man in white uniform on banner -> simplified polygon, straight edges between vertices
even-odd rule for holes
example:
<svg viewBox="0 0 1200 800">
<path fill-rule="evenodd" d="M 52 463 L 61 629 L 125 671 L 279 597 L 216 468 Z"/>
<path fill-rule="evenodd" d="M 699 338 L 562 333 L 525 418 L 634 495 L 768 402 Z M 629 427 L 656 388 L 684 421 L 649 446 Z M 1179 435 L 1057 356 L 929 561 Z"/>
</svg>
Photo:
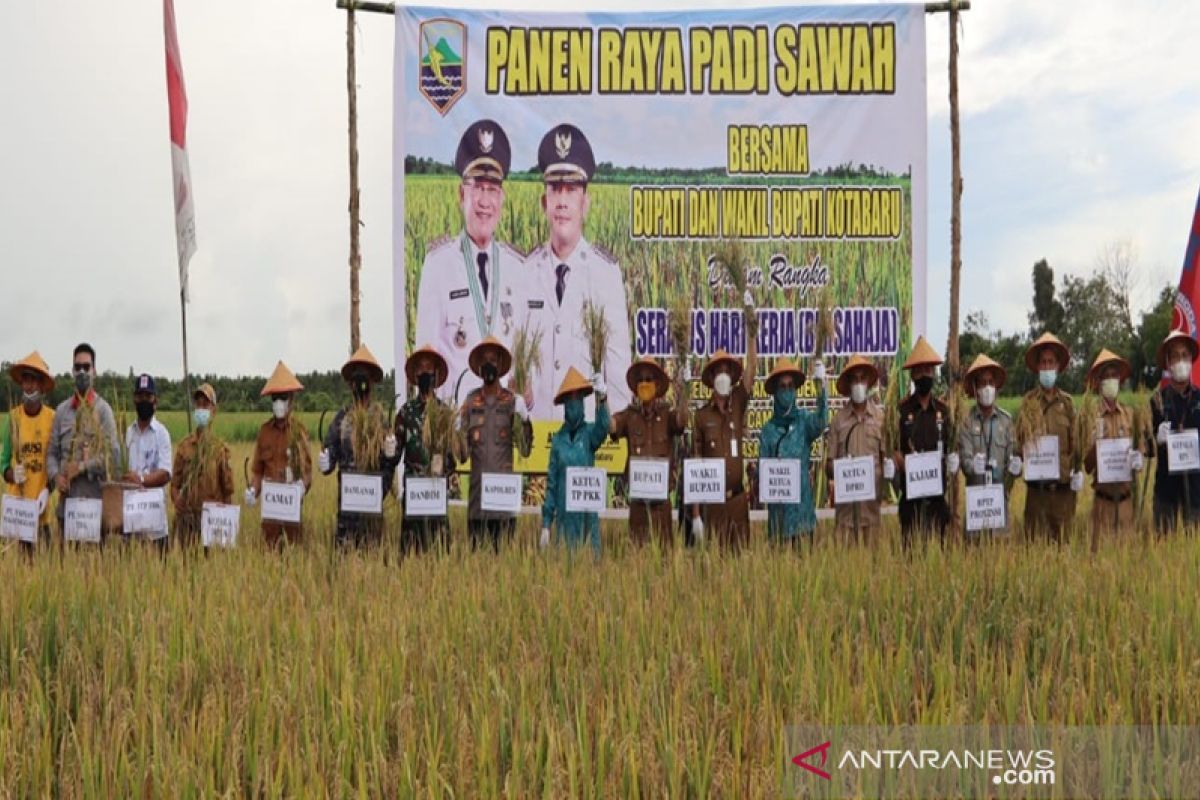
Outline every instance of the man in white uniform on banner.
<svg viewBox="0 0 1200 800">
<path fill-rule="evenodd" d="M 468 368 L 467 357 L 473 347 L 488 336 L 494 336 L 510 349 L 519 311 L 522 315 L 526 306 L 520 286 L 525 270 L 522 256 L 513 246 L 495 241 L 494 233 L 503 211 L 505 198 L 503 182 L 510 170 L 511 148 L 505 132 L 494 120 L 482 119 L 469 126 L 459 141 L 454 165 L 461 177 L 458 193 L 464 224 L 458 236 L 440 238 L 429 245 L 419 277 L 416 342 L 430 342 L 446 358 L 450 377 L 437 392 L 439 397 L 455 406 L 482 382 Z"/>
<path fill-rule="evenodd" d="M 609 406 L 624 409 L 631 399 L 624 377 L 632 362 L 630 331 L 623 274 L 615 258 L 602 248 L 587 241 L 582 234 L 590 203 L 587 187 L 596 169 L 591 146 L 579 128 L 565 123 L 556 126 L 543 137 L 538 152 L 538 165 L 543 174 L 544 190 L 542 205 L 550 231 L 549 241 L 536 248 L 528 257 L 527 268 L 532 272 L 531 283 L 541 295 L 530 293 L 527 304 L 532 316 L 538 317 L 543 333 L 541 370 L 535 383 L 532 413 L 535 419 L 563 420 L 563 407 L 552 402 L 570 367 L 582 368 L 590 366 L 590 353 L 583 322 L 585 302 L 603 308 L 610 330 L 602 377 L 609 390 Z M 586 412 L 589 416 L 594 412 L 594 399 L 588 397 Z"/>
</svg>

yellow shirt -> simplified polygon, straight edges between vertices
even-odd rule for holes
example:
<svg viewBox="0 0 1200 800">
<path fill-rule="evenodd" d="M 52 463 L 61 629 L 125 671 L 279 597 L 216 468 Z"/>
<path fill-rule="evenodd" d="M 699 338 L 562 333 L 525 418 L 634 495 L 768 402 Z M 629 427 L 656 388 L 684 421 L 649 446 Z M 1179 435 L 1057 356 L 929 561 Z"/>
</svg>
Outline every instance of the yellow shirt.
<svg viewBox="0 0 1200 800">
<path fill-rule="evenodd" d="M 53 410 L 43 404 L 37 415 L 30 417 L 21 405 L 11 412 L 10 421 L 6 426 L 3 452 L 7 458 L 1 468 L 6 469 L 20 463 L 25 467 L 26 480 L 23 485 L 7 484 L 7 495 L 29 499 L 36 499 L 42 490 L 48 487 L 46 461 L 54 415 Z M 47 507 L 39 520 L 44 524 L 48 522 L 51 505 L 47 502 Z M 12 440 L 14 420 L 16 424 L 16 447 Z"/>
</svg>

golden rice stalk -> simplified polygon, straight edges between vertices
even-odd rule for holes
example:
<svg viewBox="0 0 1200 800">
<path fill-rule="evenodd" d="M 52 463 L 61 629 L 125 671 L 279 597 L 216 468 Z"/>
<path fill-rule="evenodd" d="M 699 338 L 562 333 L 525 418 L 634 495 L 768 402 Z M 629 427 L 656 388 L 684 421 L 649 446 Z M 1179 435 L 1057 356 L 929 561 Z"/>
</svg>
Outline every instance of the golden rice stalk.
<svg viewBox="0 0 1200 800">
<path fill-rule="evenodd" d="M 218 468 L 218 458 L 223 448 L 223 443 L 212 434 L 210 428 L 203 428 L 196 431 L 194 458 L 182 470 L 180 485 L 180 494 L 186 502 L 194 501 L 202 489 L 215 483 L 215 474 Z"/>
<path fill-rule="evenodd" d="M 588 342 L 589 354 L 593 374 L 602 372 L 604 364 L 604 358 L 608 348 L 608 342 L 611 330 L 609 323 L 605 316 L 603 307 L 588 301 L 583 305 L 583 321 L 585 336 Z"/>
<path fill-rule="evenodd" d="M 447 461 L 448 454 L 458 457 L 458 452 L 455 448 L 455 413 L 448 405 L 435 399 L 427 403 L 421 434 L 423 446 L 432 463 L 436 456 L 440 456 L 443 463 Z"/>
<path fill-rule="evenodd" d="M 1095 444 L 1098 413 L 1098 407 L 1096 395 L 1089 388 L 1085 391 L 1074 419 L 1073 437 L 1075 445 L 1073 455 L 1073 463 L 1076 470 L 1082 471 L 1085 456 Z"/>
<path fill-rule="evenodd" d="M 387 431 L 386 414 L 382 405 L 372 401 L 369 405 L 354 404 L 347 415 L 351 426 L 351 446 L 354 463 L 358 470 L 369 472 L 378 471 Z"/>
<path fill-rule="evenodd" d="M 892 365 L 887 374 L 887 382 L 883 402 L 883 411 L 882 434 L 886 452 L 890 454 L 900 450 L 900 439 L 899 435 L 900 419 L 901 385 L 903 381 L 903 372 L 899 359 L 893 359 Z"/>
<path fill-rule="evenodd" d="M 524 395 L 529 389 L 533 374 L 541 368 L 541 352 L 543 337 L 543 331 L 539 328 L 534 332 L 530 332 L 527 326 L 522 326 L 515 331 L 513 342 L 513 359 L 511 389 L 518 395 Z"/>
<path fill-rule="evenodd" d="M 1147 454 L 1156 452 L 1157 444 L 1152 428 L 1152 419 L 1150 407 L 1150 395 L 1140 388 L 1134 395 L 1131 407 L 1132 415 L 1132 430 L 1133 448 Z M 1133 502 L 1136 513 L 1135 520 L 1140 522 L 1148 485 L 1149 475 L 1154 471 L 1145 467 L 1140 481 L 1135 474 L 1132 484 Z"/>
<path fill-rule="evenodd" d="M 1015 433 L 1018 446 L 1036 445 L 1037 439 L 1045 434 L 1045 423 L 1043 409 L 1040 401 L 1036 395 L 1027 397 L 1021 403 L 1015 424 Z"/>
<path fill-rule="evenodd" d="M 102 465 L 104 472 L 102 480 L 106 481 L 111 479 L 113 471 L 113 455 L 110 439 L 105 435 L 95 404 L 81 403 L 76 414 L 75 430 L 72 439 L 70 450 L 70 461 L 74 462 L 98 459 Z M 118 435 L 118 440 L 122 439 L 122 435 Z"/>
<path fill-rule="evenodd" d="M 815 302 L 817 311 L 816 316 L 814 334 L 814 354 L 816 359 L 820 360 L 825 355 L 825 347 L 835 337 L 834 308 L 834 301 L 832 284 L 828 283 L 816 293 Z"/>
<path fill-rule="evenodd" d="M 692 313 L 692 300 L 686 292 L 679 292 L 672 297 L 668 311 L 669 331 L 670 340 L 680 368 L 684 365 L 690 353 L 690 344 Z"/>
<path fill-rule="evenodd" d="M 747 272 L 746 268 L 747 256 L 742 241 L 738 239 L 726 239 L 714 252 L 713 257 L 716 262 L 720 264 L 735 292 L 735 296 L 739 303 L 745 292 L 747 285 Z"/>
</svg>

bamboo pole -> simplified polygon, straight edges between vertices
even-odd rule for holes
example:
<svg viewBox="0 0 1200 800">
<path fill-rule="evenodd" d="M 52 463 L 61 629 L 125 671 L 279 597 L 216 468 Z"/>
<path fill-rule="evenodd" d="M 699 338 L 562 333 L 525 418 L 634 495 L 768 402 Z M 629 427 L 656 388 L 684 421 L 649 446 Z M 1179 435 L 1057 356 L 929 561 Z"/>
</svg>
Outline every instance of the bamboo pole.
<svg viewBox="0 0 1200 800">
<path fill-rule="evenodd" d="M 959 341 L 959 303 L 962 262 L 961 251 L 961 198 L 963 185 L 961 170 L 960 127 L 958 99 L 958 46 L 957 33 L 959 22 L 958 3 L 953 0 L 949 3 L 949 93 L 952 171 L 951 182 L 951 266 L 949 323 L 947 355 L 949 384 L 952 390 L 959 379 L 960 362 Z"/>
<path fill-rule="evenodd" d="M 355 11 L 350 7 L 347 11 L 347 28 L 346 32 L 347 52 L 348 134 L 350 195 L 349 199 L 350 233 L 349 275 L 350 279 L 350 354 L 354 353 L 360 347 L 360 281 L 361 261 L 360 238 L 360 197 L 358 171 L 356 75 L 355 38 Z"/>
</svg>

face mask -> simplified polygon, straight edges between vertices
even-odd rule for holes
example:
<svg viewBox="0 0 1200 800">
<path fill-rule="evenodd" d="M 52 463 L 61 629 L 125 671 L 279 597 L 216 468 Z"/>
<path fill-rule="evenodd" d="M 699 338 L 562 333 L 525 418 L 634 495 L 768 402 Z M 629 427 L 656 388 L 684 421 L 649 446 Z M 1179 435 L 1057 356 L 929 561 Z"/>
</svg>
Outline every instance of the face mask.
<svg viewBox="0 0 1200 800">
<path fill-rule="evenodd" d="M 272 411 L 275 418 L 282 420 L 287 416 L 289 408 L 289 400 L 281 398 L 272 401 Z"/>
<path fill-rule="evenodd" d="M 716 375 L 713 381 L 713 387 L 715 392 L 722 397 L 728 396 L 731 392 L 732 388 L 732 377 L 726 373 Z"/>
<path fill-rule="evenodd" d="M 423 394 L 428 392 L 432 388 L 434 376 L 433 373 L 423 372 L 417 376 L 417 383 L 419 391 Z"/>
<path fill-rule="evenodd" d="M 211 409 L 202 408 L 198 408 L 193 411 L 193 420 L 195 425 L 198 429 L 202 429 L 208 426 L 211 418 Z"/>
<path fill-rule="evenodd" d="M 853 403 L 860 405 L 865 402 L 867 395 L 867 385 L 864 383 L 856 383 L 851 385 L 851 399 Z"/>
<path fill-rule="evenodd" d="M 39 402 L 42 398 L 42 392 L 35 390 L 32 392 L 23 392 L 23 399 L 25 403 L 33 404 Z"/>
<path fill-rule="evenodd" d="M 933 384 L 933 380 L 932 376 L 923 376 L 914 380 L 914 384 L 917 392 L 920 396 L 927 396 L 931 391 Z"/>
<path fill-rule="evenodd" d="M 1100 389 L 1102 397 L 1108 400 L 1113 400 L 1118 396 L 1120 380 L 1116 378 L 1106 378 L 1101 381 L 1100 385 Z"/>
<path fill-rule="evenodd" d="M 150 420 L 153 416 L 155 411 L 155 406 L 153 402 L 149 401 L 140 401 L 135 403 L 135 407 L 138 419 L 143 422 Z"/>
<path fill-rule="evenodd" d="M 565 401 L 564 412 L 564 418 L 566 423 L 569 428 L 573 429 L 577 427 L 583 422 L 584 414 L 584 406 L 582 398 L 576 397 L 571 397 Z"/>
<path fill-rule="evenodd" d="M 774 396 L 774 411 L 777 416 L 786 416 L 790 414 L 795 407 L 797 391 L 794 387 L 793 388 L 781 389 L 777 390 Z"/>
<path fill-rule="evenodd" d="M 495 364 L 489 362 L 482 365 L 481 372 L 484 383 L 489 385 L 494 384 L 498 378 L 498 369 Z"/>
<path fill-rule="evenodd" d="M 977 392 L 977 399 L 980 405 L 987 407 L 991 407 L 995 400 L 996 390 L 994 386 L 985 386 L 979 388 Z"/>
<path fill-rule="evenodd" d="M 365 380 L 355 380 L 352 387 L 353 396 L 360 399 L 367 397 L 370 392 L 370 384 Z"/>
<path fill-rule="evenodd" d="M 1171 366 L 1171 372 L 1173 379 L 1177 382 L 1182 383 L 1189 380 L 1192 370 L 1192 363 L 1186 360 L 1175 361 Z"/>
<path fill-rule="evenodd" d="M 74 375 L 74 384 L 77 392 L 82 395 L 87 393 L 91 386 L 92 376 L 90 372 L 76 372 Z"/>
<path fill-rule="evenodd" d="M 647 405 L 654 401 L 657 394 L 657 385 L 652 381 L 644 381 L 638 383 L 636 387 L 636 393 L 639 400 L 643 405 Z"/>
<path fill-rule="evenodd" d="M 1057 375 L 1057 371 L 1052 369 L 1048 370 L 1040 370 L 1039 375 L 1039 382 L 1042 388 L 1049 390 L 1055 386 Z"/>
</svg>

